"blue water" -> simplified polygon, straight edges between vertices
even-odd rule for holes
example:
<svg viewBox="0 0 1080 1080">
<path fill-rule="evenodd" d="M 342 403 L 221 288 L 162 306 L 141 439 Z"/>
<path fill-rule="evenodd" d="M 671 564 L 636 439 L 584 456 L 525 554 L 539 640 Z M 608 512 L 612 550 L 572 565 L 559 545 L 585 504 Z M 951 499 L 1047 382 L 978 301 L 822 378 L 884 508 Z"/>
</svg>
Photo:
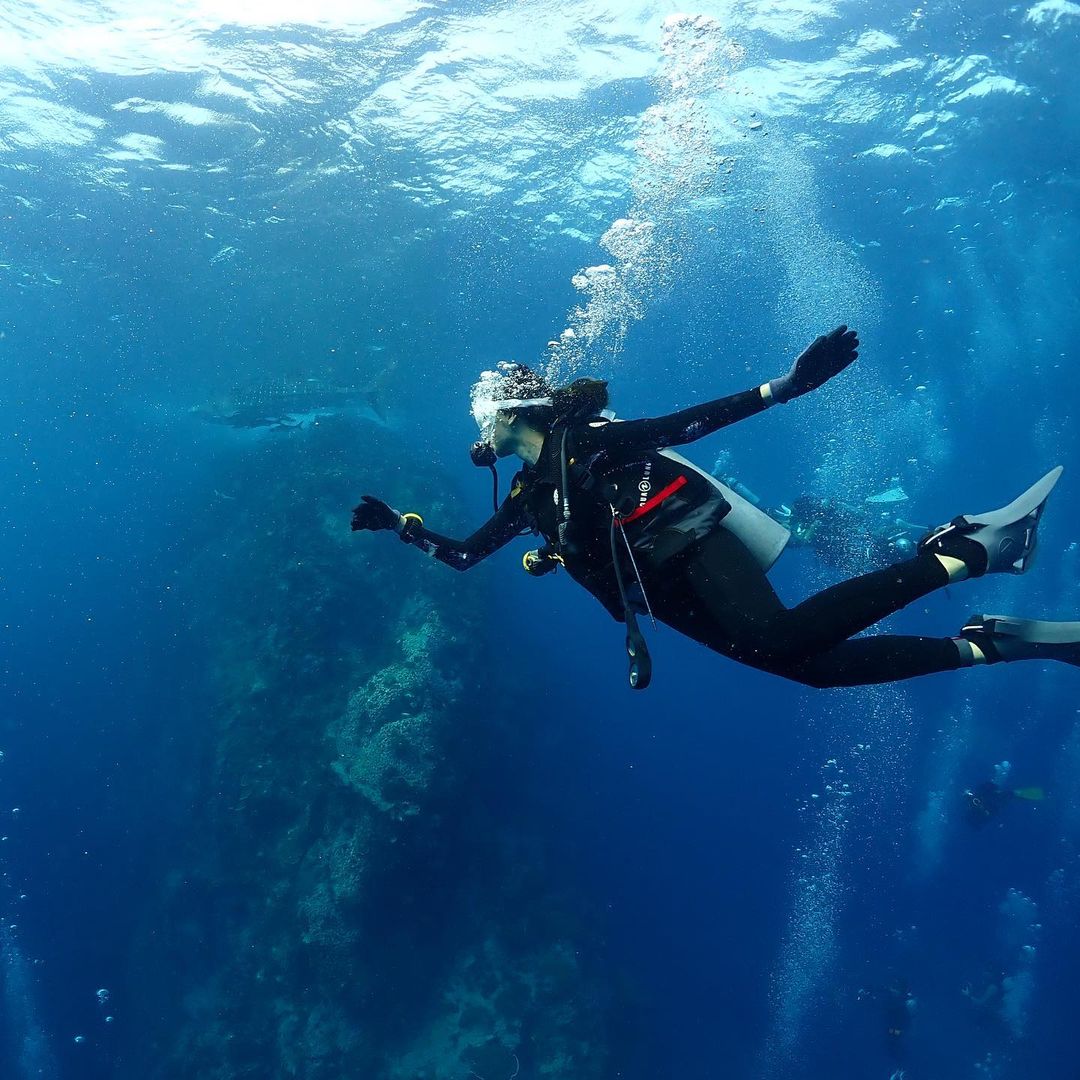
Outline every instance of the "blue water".
<svg viewBox="0 0 1080 1080">
<path fill-rule="evenodd" d="M 707 468 L 724 452 L 730 470 L 774 505 L 807 493 L 857 502 L 899 480 L 918 522 L 999 505 L 1054 464 L 1064 463 L 1031 575 L 957 584 L 894 616 L 889 629 L 949 636 L 973 610 L 1070 619 L 1080 611 L 1075 393 L 1079 6 L 1063 0 L 1017 5 L 768 4 L 336 3 L 77 3 L 15 1 L 0 17 L 0 1077 L 64 1080 L 198 1076 L 445 1078 L 832 1078 L 1075 1078 L 1080 733 L 1074 668 L 1024 663 L 848 691 L 813 691 L 737 666 L 663 629 L 648 632 L 657 675 L 643 695 L 627 689 L 620 628 L 566 577 L 527 579 L 516 544 L 461 578 L 380 536 L 348 535 L 349 507 L 370 491 L 460 537 L 490 512 L 488 477 L 469 466 L 469 388 L 481 370 L 506 357 L 609 379 L 620 416 L 655 415 L 774 379 L 811 339 L 845 321 L 864 341 L 858 364 L 821 392 L 705 439 L 688 453 Z M 426 677 L 408 700 L 438 734 L 409 811 L 378 809 L 340 770 L 354 751 L 346 701 L 396 664 Z M 386 422 L 354 412 L 295 430 L 239 432 L 193 413 L 239 388 L 284 378 L 377 387 Z M 1010 784 L 1047 789 L 976 831 L 961 821 L 962 793 L 1006 762 Z M 789 603 L 858 570 L 792 549 L 770 575 Z M 577 288 L 574 275 L 604 264 L 619 288 Z M 408 654 L 400 628 L 424 624 L 424 650 Z"/>
</svg>

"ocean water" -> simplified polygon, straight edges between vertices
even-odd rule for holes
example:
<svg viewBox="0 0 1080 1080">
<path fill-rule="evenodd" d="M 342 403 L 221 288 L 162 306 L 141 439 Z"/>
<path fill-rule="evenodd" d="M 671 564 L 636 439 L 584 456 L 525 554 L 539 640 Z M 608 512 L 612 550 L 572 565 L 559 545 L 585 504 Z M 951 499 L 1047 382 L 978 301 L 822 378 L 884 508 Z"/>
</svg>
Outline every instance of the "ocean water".
<svg viewBox="0 0 1080 1080">
<path fill-rule="evenodd" d="M 523 539 L 462 576 L 381 535 L 349 533 L 350 508 L 367 492 L 462 537 L 491 513 L 490 479 L 469 465 L 471 384 L 503 358 L 608 380 L 619 416 L 659 415 L 775 379 L 807 343 L 841 322 L 860 330 L 859 362 L 820 392 L 700 440 L 686 454 L 737 478 L 772 507 L 809 495 L 852 507 L 858 520 L 830 550 L 789 549 L 769 576 L 788 603 L 868 567 L 864 534 L 880 523 L 868 496 L 901 486 L 904 519 L 927 525 L 1004 503 L 1054 464 L 1064 464 L 1031 573 L 956 584 L 893 616 L 887 629 L 947 637 L 974 611 L 1080 618 L 1080 491 L 1074 407 L 1078 339 L 1079 6 L 1066 0 L 995 4 L 553 2 L 8 0 L 0 19 L 0 1074 L 15 1080 L 303 1079 L 308 1080 L 832 1080 L 1073 1080 L 1080 887 L 1080 673 L 1065 665 L 1020 663 L 853 690 L 812 690 L 748 669 L 647 625 L 656 676 L 643 694 L 627 687 L 621 628 L 563 574 L 534 581 L 519 571 Z M 990 779 L 1046 795 L 1015 801 L 981 829 L 964 820 L 964 791 Z"/>
</svg>

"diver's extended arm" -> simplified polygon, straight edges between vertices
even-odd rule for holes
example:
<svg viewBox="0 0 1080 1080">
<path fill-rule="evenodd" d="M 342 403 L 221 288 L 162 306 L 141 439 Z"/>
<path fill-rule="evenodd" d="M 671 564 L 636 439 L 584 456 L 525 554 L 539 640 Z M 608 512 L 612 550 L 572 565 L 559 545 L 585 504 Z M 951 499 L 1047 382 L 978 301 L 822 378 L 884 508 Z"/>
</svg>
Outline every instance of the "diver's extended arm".
<svg viewBox="0 0 1080 1080">
<path fill-rule="evenodd" d="M 753 389 L 681 410 L 662 417 L 583 426 L 574 432 L 574 449 L 577 454 L 604 451 L 635 451 L 682 445 L 698 439 L 764 410 L 768 404 L 760 389 Z"/>
<path fill-rule="evenodd" d="M 580 453 L 615 450 L 630 451 L 684 445 L 762 411 L 774 403 L 785 403 L 818 387 L 851 364 L 857 358 L 858 338 L 856 333 L 843 325 L 816 339 L 794 362 L 788 373 L 755 389 L 741 392 L 657 418 L 628 421 L 621 423 L 588 425 L 575 432 L 575 450 Z"/>
<path fill-rule="evenodd" d="M 352 531 L 368 530 L 375 531 L 392 529 L 397 532 L 401 540 L 414 546 L 454 569 L 461 571 L 469 569 L 506 544 L 520 533 L 525 525 L 523 508 L 519 500 L 508 496 L 493 516 L 465 540 L 457 540 L 443 536 L 425 528 L 418 514 L 400 514 L 385 503 L 371 496 L 364 496 L 353 512 Z"/>
</svg>

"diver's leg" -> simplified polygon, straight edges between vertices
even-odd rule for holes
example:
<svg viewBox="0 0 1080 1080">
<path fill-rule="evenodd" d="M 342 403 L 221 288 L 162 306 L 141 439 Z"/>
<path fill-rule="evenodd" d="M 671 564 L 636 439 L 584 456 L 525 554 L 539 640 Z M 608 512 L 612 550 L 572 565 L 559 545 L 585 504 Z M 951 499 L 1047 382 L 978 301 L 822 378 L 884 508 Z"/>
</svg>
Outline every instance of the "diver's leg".
<svg viewBox="0 0 1080 1080">
<path fill-rule="evenodd" d="M 884 635 L 845 641 L 826 651 L 793 664 L 772 666 L 767 669 L 774 673 L 814 687 L 842 687 L 903 680 L 926 674 L 984 664 L 1030 660 L 1054 661 L 1080 667 L 1080 622 L 1055 622 L 983 615 L 971 617 L 957 638 L 938 639 L 922 637 Z"/>
<path fill-rule="evenodd" d="M 837 584 L 789 609 L 784 607 L 757 561 L 739 539 L 721 528 L 680 559 L 672 571 L 684 577 L 684 591 L 689 594 L 690 610 L 683 617 L 662 608 L 658 613 L 666 621 L 713 648 L 749 664 L 770 669 L 790 666 L 830 649 L 905 606 L 948 583 L 948 573 L 934 554 L 923 553 L 911 560 Z"/>
<path fill-rule="evenodd" d="M 786 610 L 758 563 L 742 542 L 725 530 L 719 530 L 700 545 L 670 560 L 648 585 L 656 615 L 672 627 L 720 653 L 753 667 L 815 687 L 836 687 L 882 683 L 983 664 L 1028 659 L 1056 660 L 1080 666 L 1080 623 L 1049 623 L 998 616 L 974 616 L 955 639 L 888 635 L 850 640 L 828 640 L 826 634 L 854 633 L 945 583 L 948 575 L 933 556 L 926 553 L 908 562 L 844 582 Z"/>
<path fill-rule="evenodd" d="M 836 584 L 783 611 L 774 621 L 784 648 L 794 653 L 809 654 L 829 648 L 864 630 L 926 595 L 950 583 L 949 573 L 932 553 L 922 553 L 913 558 Z"/>
<path fill-rule="evenodd" d="M 816 688 L 845 687 L 891 682 L 971 666 L 970 660 L 958 647 L 956 640 L 911 636 L 882 635 L 842 642 L 829 650 L 793 664 L 767 668 L 773 673 Z"/>
</svg>

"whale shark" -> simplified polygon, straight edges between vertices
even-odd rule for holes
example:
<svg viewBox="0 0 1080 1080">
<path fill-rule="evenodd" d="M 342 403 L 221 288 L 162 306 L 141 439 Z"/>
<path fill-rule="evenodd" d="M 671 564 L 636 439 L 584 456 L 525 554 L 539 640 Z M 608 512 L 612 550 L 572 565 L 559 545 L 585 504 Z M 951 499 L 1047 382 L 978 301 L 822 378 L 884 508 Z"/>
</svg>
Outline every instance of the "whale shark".
<svg viewBox="0 0 1080 1080">
<path fill-rule="evenodd" d="M 388 420 L 381 403 L 378 389 L 373 386 L 341 386 L 316 378 L 275 380 L 237 387 L 219 399 L 191 410 L 193 414 L 208 422 L 248 431 L 304 430 L 326 417 L 349 416 L 388 427 Z"/>
</svg>

